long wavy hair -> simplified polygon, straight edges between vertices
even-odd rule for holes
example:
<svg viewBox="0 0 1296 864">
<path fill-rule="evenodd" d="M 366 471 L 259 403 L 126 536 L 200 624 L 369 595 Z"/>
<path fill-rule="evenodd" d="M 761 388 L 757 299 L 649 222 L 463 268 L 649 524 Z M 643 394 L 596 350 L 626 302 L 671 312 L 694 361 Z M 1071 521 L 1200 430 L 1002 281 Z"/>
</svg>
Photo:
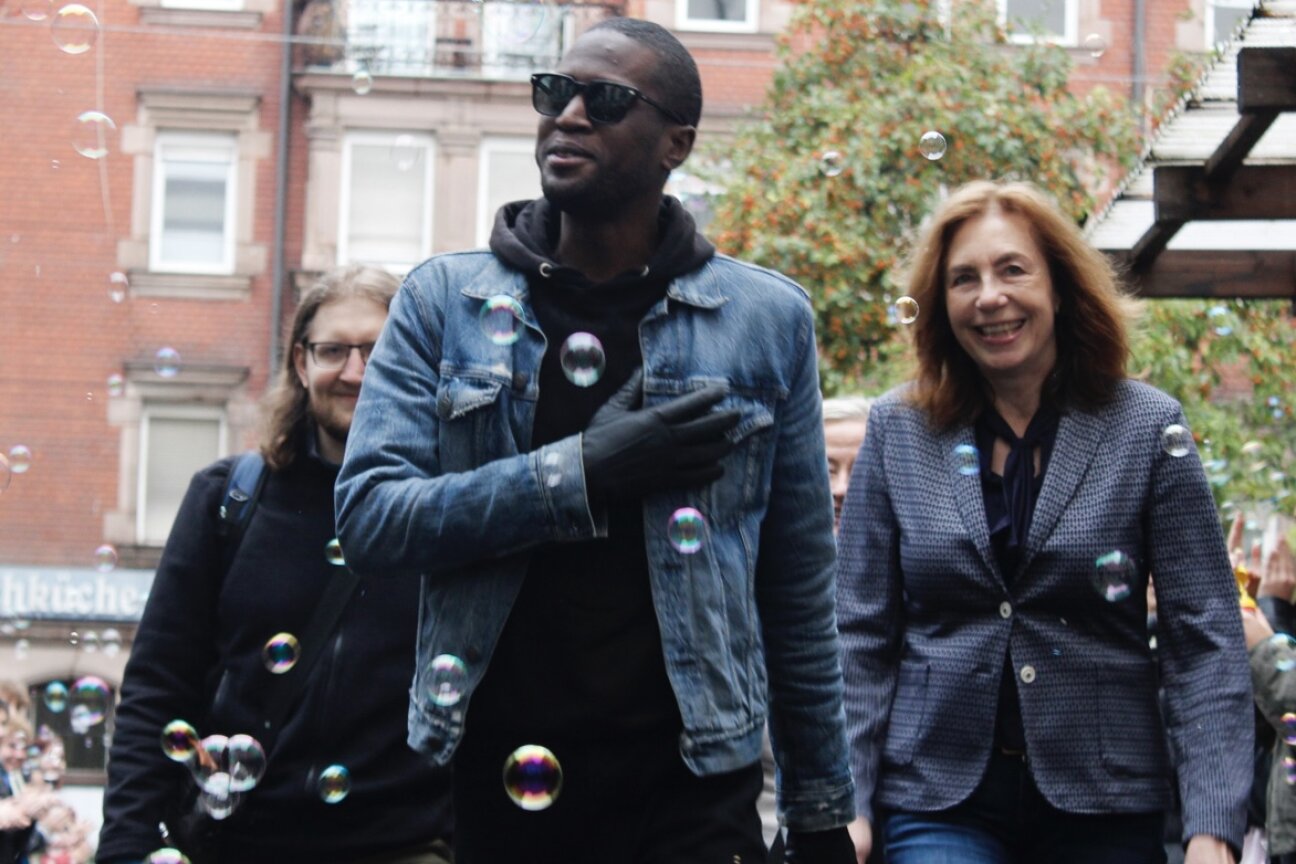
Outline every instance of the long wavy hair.
<svg viewBox="0 0 1296 864">
<path fill-rule="evenodd" d="M 1061 305 L 1054 321 L 1057 361 L 1041 396 L 1055 405 L 1090 410 L 1108 402 L 1125 374 L 1129 353 L 1126 325 L 1139 314 L 1140 304 L 1123 291 L 1109 259 L 1090 244 L 1078 228 L 1046 194 L 1029 182 L 974 181 L 959 188 L 936 210 L 920 238 L 908 265 L 908 291 L 923 312 L 913 326 L 918 368 L 908 399 L 925 411 L 935 428 L 947 429 L 973 420 L 991 405 L 991 393 L 977 366 L 959 344 L 949 321 L 946 300 L 946 270 L 950 245 L 957 230 L 965 223 L 995 208 L 1024 217 L 1049 266 L 1051 281 Z"/>
<path fill-rule="evenodd" d="M 356 297 L 370 300 L 388 308 L 400 284 L 398 278 L 385 270 L 363 265 L 349 265 L 326 272 L 303 295 L 297 307 L 282 362 L 272 389 L 266 394 L 263 404 L 263 420 L 259 446 L 268 466 L 275 471 L 284 470 L 299 457 L 298 451 L 309 416 L 309 394 L 297 376 L 294 364 L 294 347 L 302 344 L 317 313 L 324 306 L 342 300 Z"/>
</svg>

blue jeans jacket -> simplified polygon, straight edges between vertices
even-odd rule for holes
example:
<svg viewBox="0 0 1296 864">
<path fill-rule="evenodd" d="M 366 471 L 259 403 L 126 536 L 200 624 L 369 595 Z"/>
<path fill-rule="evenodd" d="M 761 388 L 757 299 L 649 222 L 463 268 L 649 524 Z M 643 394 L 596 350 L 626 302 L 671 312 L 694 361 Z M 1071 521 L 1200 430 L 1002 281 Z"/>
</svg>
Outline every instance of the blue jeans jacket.
<svg viewBox="0 0 1296 864">
<path fill-rule="evenodd" d="M 726 382 L 730 393 L 720 407 L 742 412 L 722 478 L 705 488 L 652 495 L 642 501 L 649 570 L 667 670 L 684 723 L 679 748 L 686 765 L 700 775 L 736 770 L 760 758 L 762 730 L 768 719 L 780 769 L 780 798 L 788 826 L 813 831 L 846 824 L 854 814 L 845 740 L 842 683 L 834 608 L 835 555 L 811 307 L 798 285 L 774 273 L 718 256 L 696 271 L 676 280 L 640 324 L 646 406 L 656 405 L 711 382 Z M 580 434 L 532 450 L 530 442 L 546 339 L 529 308 L 526 278 L 484 251 L 435 256 L 408 275 L 369 363 L 337 487 L 338 532 L 349 565 L 363 572 L 420 573 L 423 580 L 418 669 L 411 693 L 410 744 L 439 763 L 448 763 L 462 734 L 467 703 L 481 679 L 527 571 L 530 550 L 546 542 L 579 542 L 606 534 L 603 514 L 591 512 L 583 479 Z M 486 299 L 510 295 L 526 312 L 517 342 L 501 346 L 484 335 L 478 316 Z M 439 706 L 428 686 L 429 660 L 444 653 L 461 658 L 468 669 L 461 700 Z M 704 545 L 695 555 L 678 554 L 666 536 L 673 511 L 686 505 L 702 511 L 707 525 Z"/>
</svg>

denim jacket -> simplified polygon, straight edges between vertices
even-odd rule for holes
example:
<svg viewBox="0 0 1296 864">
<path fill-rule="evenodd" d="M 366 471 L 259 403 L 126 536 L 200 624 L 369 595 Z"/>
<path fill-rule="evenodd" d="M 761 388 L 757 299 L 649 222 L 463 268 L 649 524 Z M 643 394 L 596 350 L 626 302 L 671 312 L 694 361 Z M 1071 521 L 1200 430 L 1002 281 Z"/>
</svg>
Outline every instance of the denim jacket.
<svg viewBox="0 0 1296 864">
<path fill-rule="evenodd" d="M 729 394 L 719 408 L 741 411 L 722 478 L 705 488 L 655 494 L 642 501 L 647 556 L 665 663 L 683 720 L 679 751 L 690 769 L 701 775 L 732 771 L 757 761 L 767 718 L 780 771 L 780 799 L 787 825 L 804 831 L 845 825 L 854 815 L 844 729 L 843 690 L 834 607 L 835 555 L 811 307 L 798 285 L 774 273 L 718 255 L 698 270 L 676 279 L 640 324 L 646 407 L 662 403 L 711 382 L 726 382 Z M 583 479 L 580 434 L 531 449 L 540 362 L 548 344 L 529 307 L 526 276 L 481 251 L 438 255 L 410 273 L 393 303 L 386 327 L 371 356 L 337 487 L 338 531 L 350 567 L 360 571 L 420 573 L 423 580 L 418 669 L 411 692 L 410 744 L 439 763 L 448 763 L 462 734 L 467 703 L 480 680 L 522 584 L 531 550 L 542 543 L 580 541 L 607 535 L 603 514 L 591 512 Z M 501 294 L 519 301 L 525 320 L 515 343 L 502 345 L 485 336 L 478 318 L 484 302 Z M 429 686 L 429 662 L 443 653 L 462 658 L 467 670 L 461 698 L 454 705 L 438 705 Z M 673 511 L 685 506 L 697 508 L 707 521 L 703 546 L 696 554 L 682 555 L 671 546 L 667 533 Z"/>
</svg>

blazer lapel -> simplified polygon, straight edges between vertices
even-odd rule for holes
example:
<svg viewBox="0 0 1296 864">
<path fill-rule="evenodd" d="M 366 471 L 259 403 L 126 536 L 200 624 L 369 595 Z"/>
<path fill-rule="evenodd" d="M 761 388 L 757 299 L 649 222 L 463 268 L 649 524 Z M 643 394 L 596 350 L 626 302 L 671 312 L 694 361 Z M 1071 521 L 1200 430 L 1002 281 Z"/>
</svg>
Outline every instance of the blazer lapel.
<svg viewBox="0 0 1296 864">
<path fill-rule="evenodd" d="M 1092 460 L 1102 439 L 1105 422 L 1097 416 L 1079 411 L 1067 411 L 1061 417 L 1054 446 L 1033 515 L 1026 549 L 1019 563 L 1018 574 L 1023 573 L 1055 528 Z"/>
<path fill-rule="evenodd" d="M 945 475 L 954 478 L 951 489 L 966 529 L 987 569 L 1002 587 L 1005 583 L 990 543 L 983 491 L 979 469 L 975 472 L 967 471 L 965 467 L 967 458 L 979 458 L 975 445 L 972 427 L 968 426 L 943 435 L 942 445 L 945 452 Z M 971 449 L 971 457 L 967 455 L 966 447 Z"/>
</svg>

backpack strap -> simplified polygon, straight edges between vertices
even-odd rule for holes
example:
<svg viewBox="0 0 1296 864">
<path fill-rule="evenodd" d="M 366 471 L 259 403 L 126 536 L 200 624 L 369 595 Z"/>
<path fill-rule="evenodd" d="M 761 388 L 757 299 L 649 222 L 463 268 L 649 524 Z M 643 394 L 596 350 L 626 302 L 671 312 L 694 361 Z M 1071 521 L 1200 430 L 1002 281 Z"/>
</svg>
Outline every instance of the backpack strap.
<svg viewBox="0 0 1296 864">
<path fill-rule="evenodd" d="M 243 453 L 235 458 L 227 478 L 219 511 L 219 534 L 225 538 L 226 560 L 227 567 L 239 545 L 262 490 L 267 472 L 264 459 L 260 451 L 252 450 Z"/>
</svg>

